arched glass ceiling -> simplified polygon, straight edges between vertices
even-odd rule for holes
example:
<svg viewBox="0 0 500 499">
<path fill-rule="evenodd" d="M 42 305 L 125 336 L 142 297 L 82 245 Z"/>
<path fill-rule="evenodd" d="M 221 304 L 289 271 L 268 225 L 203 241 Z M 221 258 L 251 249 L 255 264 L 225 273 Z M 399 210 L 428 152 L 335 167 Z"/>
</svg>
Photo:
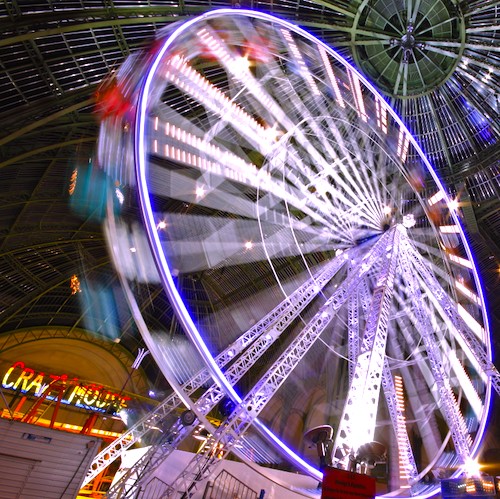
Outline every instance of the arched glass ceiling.
<svg viewBox="0 0 500 499">
<path fill-rule="evenodd" d="M 4 3 L 0 10 L 3 38 L 0 42 L 0 85 L 2 89 L 0 104 L 5 111 L 45 98 L 64 95 L 75 90 L 94 86 L 121 63 L 125 56 L 154 37 L 157 30 L 167 23 L 217 7 L 238 5 L 271 12 L 291 20 L 311 30 L 354 62 L 387 97 L 409 125 L 437 168 L 445 175 L 452 172 L 453 165 L 497 144 L 500 128 L 498 117 L 499 63 L 498 3 L 493 1 L 459 2 L 451 0 L 383 0 L 346 2 L 337 0 L 326 2 L 318 0 L 218 2 L 187 1 L 183 2 L 104 2 L 96 0 L 79 2 L 31 2 L 27 5 L 16 2 Z"/>
</svg>

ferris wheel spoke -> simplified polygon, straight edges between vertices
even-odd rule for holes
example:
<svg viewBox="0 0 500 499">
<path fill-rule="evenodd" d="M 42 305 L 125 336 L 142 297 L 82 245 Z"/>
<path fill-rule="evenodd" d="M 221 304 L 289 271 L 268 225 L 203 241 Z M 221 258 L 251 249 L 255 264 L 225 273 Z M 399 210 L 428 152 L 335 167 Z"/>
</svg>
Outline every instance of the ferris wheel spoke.
<svg viewBox="0 0 500 499">
<path fill-rule="evenodd" d="M 360 199 L 366 200 L 366 205 L 371 205 L 373 196 L 365 190 L 370 185 L 362 182 L 357 170 L 356 166 L 347 154 L 342 157 L 331 147 L 327 147 L 323 142 L 321 146 L 328 154 L 328 159 L 319 160 L 314 162 L 314 171 L 311 169 L 306 175 L 307 184 L 321 194 L 328 192 L 332 199 L 340 205 L 346 205 L 355 208 L 358 204 Z M 323 134 L 320 128 L 314 125 L 315 118 L 311 117 L 308 123 L 311 127 L 311 133 L 315 133 L 315 138 L 321 138 Z M 307 136 L 301 136 L 300 145 L 304 146 L 306 150 L 317 147 L 311 143 L 304 145 Z M 336 133 L 333 123 L 328 131 L 338 137 Z M 376 212 L 376 207 L 373 203 L 372 209 Z M 348 169 L 345 164 L 347 162 L 351 168 Z M 333 180 L 333 186 L 327 179 Z"/>
<path fill-rule="evenodd" d="M 457 378 L 452 384 L 463 392 L 472 410 L 477 414 L 481 414 L 483 409 L 479 396 L 470 379 L 464 370 L 463 363 L 458 359 L 454 350 L 446 339 L 437 337 L 433 341 L 441 345 L 443 352 L 442 358 L 437 362 L 443 365 L 444 372 L 448 372 L 447 379 L 451 382 L 453 377 Z M 417 316 L 412 313 L 407 316 L 411 321 L 414 328 L 418 331 L 419 335 L 425 345 L 424 349 L 417 349 L 413 340 L 407 336 L 409 343 L 413 348 L 413 352 L 417 359 L 423 378 L 427 380 L 427 384 L 430 390 L 435 382 L 436 376 L 432 359 L 432 354 L 427 351 L 428 340 L 426 341 L 429 331 L 433 331 L 437 335 L 441 328 L 439 324 L 427 325 L 427 330 L 419 320 Z M 424 315 L 428 317 L 435 317 L 434 311 L 420 302 L 419 307 L 425 308 Z M 420 300 L 419 297 L 410 294 L 409 298 L 412 300 Z M 435 402 L 436 406 L 441 403 L 439 399 L 435 397 Z M 457 404 L 454 411 L 461 413 Z M 447 418 L 446 408 L 442 414 Z M 458 420 L 462 421 L 463 417 L 459 415 Z M 461 431 L 463 432 L 464 426 L 461 422 L 462 426 Z M 443 376 L 441 373 L 438 378 Z"/>
<path fill-rule="evenodd" d="M 297 98 L 295 102 L 295 108 L 299 107 L 301 113 L 300 120 L 306 126 L 310 127 L 315 139 L 319 138 L 322 149 L 328 154 L 330 161 L 325 163 L 324 159 L 316 157 L 315 167 L 316 171 L 304 170 L 304 166 L 301 160 L 289 154 L 288 155 L 297 171 L 303 174 L 311 186 L 321 193 L 327 191 L 334 201 L 342 206 L 370 206 L 374 213 L 368 217 L 368 223 L 375 228 L 379 228 L 380 206 L 375 203 L 376 198 L 370 188 L 374 181 L 366 176 L 366 169 L 360 168 L 365 175 L 364 180 L 358 172 L 359 168 L 352 160 L 342 135 L 337 129 L 336 125 L 324 115 L 313 116 L 303 103 L 296 104 L 301 101 Z M 317 120 L 325 121 L 329 126 L 329 133 L 332 133 L 337 140 L 337 145 L 341 145 L 345 152 L 342 158 L 336 152 L 324 134 L 323 128 L 318 125 Z M 296 138 L 298 143 L 309 153 L 317 148 L 306 135 L 296 132 L 291 136 Z M 297 178 L 293 173 L 294 169 L 287 168 L 287 175 L 293 183 Z M 337 186 L 337 189 L 332 188 L 326 177 L 331 178 Z M 345 160 L 351 165 L 348 170 L 344 165 Z M 366 200 L 366 203 L 359 203 L 359 199 Z M 289 162 L 286 166 L 292 166 Z M 361 213 L 362 218 L 365 213 Z"/>
<path fill-rule="evenodd" d="M 337 189 L 330 187 L 331 194 L 334 198 L 340 186 L 353 200 L 364 199 L 375 213 L 381 208 L 375 202 L 380 198 L 373 193 L 373 178 L 367 177 L 367 169 L 363 169 L 365 158 L 371 159 L 371 147 L 366 147 L 362 153 L 359 141 L 365 138 L 364 133 L 354 134 L 346 137 L 339 128 L 339 123 L 343 124 L 347 118 L 342 117 L 343 113 L 338 111 L 334 113 L 341 116 L 334 120 L 323 112 L 318 112 L 316 119 L 324 122 L 331 137 L 326 138 L 324 127 L 319 127 L 314 119 L 310 125 L 315 136 L 321 138 L 321 146 L 329 156 L 329 160 L 323 170 L 325 176 L 331 177 Z M 352 151 L 356 153 L 357 162 L 352 159 Z"/>
<path fill-rule="evenodd" d="M 169 61 L 165 74 L 166 79 L 174 85 L 181 91 L 200 102 L 210 114 L 228 123 L 258 151 L 265 155 L 270 149 L 274 141 L 274 132 L 262 125 L 217 87 L 200 73 L 193 69 L 181 55 L 174 55 Z"/>
<path fill-rule="evenodd" d="M 182 223 L 184 216 L 186 221 L 195 222 L 200 230 L 200 235 L 204 234 L 208 226 L 211 231 L 215 227 L 237 225 L 247 225 L 253 235 L 257 229 L 253 226 L 258 223 L 269 228 L 270 234 L 285 228 L 302 233 L 306 233 L 312 240 L 325 235 L 325 228 L 306 217 L 300 220 L 291 217 L 288 211 L 275 202 L 272 195 L 261 196 L 258 204 L 243 201 L 237 205 L 228 204 L 239 198 L 233 194 L 218 189 L 208 190 L 207 186 L 184 178 L 180 179 L 174 174 L 162 172 L 162 180 L 169 179 L 169 187 L 177 192 L 171 198 L 186 202 L 185 207 L 195 204 L 204 213 L 196 214 L 185 213 L 155 212 L 155 218 L 167 224 L 175 225 L 176 229 L 177 239 L 195 236 L 189 226 Z M 203 193 L 195 194 L 193 188 L 203 186 Z M 221 216 L 221 212 L 227 212 L 230 216 Z M 156 192 L 154 185 L 151 186 L 152 192 Z"/>
<path fill-rule="evenodd" d="M 348 172 L 343 163 L 341 164 L 339 170 L 345 177 L 350 178 L 353 174 L 356 188 L 357 189 L 361 206 L 366 205 L 369 210 L 372 219 L 376 224 L 380 226 L 380 221 L 383 215 L 382 210 L 385 204 L 380 187 L 380 181 L 374 179 L 375 172 L 381 178 L 385 178 L 385 171 L 378 166 L 375 161 L 371 152 L 371 147 L 367 146 L 363 155 L 361 150 L 355 152 L 358 159 L 358 165 L 353 165 Z M 354 151 L 358 148 L 359 144 L 354 141 Z"/>
<path fill-rule="evenodd" d="M 164 250 L 176 271 L 180 273 L 200 271 L 204 269 L 243 264 L 260 261 L 265 262 L 270 258 L 297 256 L 297 255 L 310 253 L 330 247 L 329 238 L 313 228 L 304 226 L 295 228 L 292 233 L 289 226 L 253 220 L 239 220 L 209 216 L 164 214 L 160 217 L 166 226 L 165 230 L 168 234 L 165 243 Z M 336 247 L 330 246 L 331 251 Z M 265 237 L 261 237 L 264 231 Z"/>
<path fill-rule="evenodd" d="M 441 348 L 444 350 L 443 359 L 448 359 L 450 376 L 454 373 L 458 380 L 453 383 L 458 383 L 466 397 L 474 412 L 481 413 L 483 408 L 477 393 L 463 368 L 463 364 L 457 359 L 455 352 L 445 340 L 441 339 Z M 450 395 L 450 402 L 445 403 L 443 415 L 450 420 L 450 413 L 455 414 L 454 423 L 448 422 L 456 426 L 450 427 L 452 436 L 458 432 L 462 435 L 468 435 L 465 422 L 455 399 L 453 395 Z M 429 330 L 438 331 L 440 328 L 438 324 L 434 324 L 425 328 L 413 314 L 409 314 L 415 328 L 420 332 L 420 336 L 423 338 L 427 348 L 431 340 L 426 340 Z M 426 316 L 432 318 L 438 316 L 434 310 L 424 305 L 418 297 L 410 293 L 410 298 L 413 303 L 419 304 L 416 310 L 420 310 L 424 307 L 424 313 L 417 314 L 421 317 Z M 443 376 L 436 373 L 433 368 L 431 375 L 427 372 L 425 376 L 428 380 L 429 388 L 435 380 Z M 435 357 L 432 361 L 435 352 L 427 352 L 427 356 L 431 359 L 431 366 L 436 366 Z M 403 268 L 409 268 L 409 262 L 403 257 Z M 422 358 L 423 362 L 424 367 L 426 360 Z M 470 436 L 465 439 L 470 442 Z M 457 438 L 455 436 L 454 440 L 456 445 Z M 464 445 L 460 441 L 458 445 Z M 442 362 L 438 360 L 438 365 Z M 452 380 L 448 376 L 447 380 Z"/>
<path fill-rule="evenodd" d="M 322 201 L 325 210 L 337 213 L 333 218 L 332 225 L 344 222 L 343 218 L 354 218 L 358 225 L 363 222 L 366 226 L 376 230 L 380 230 L 380 217 L 377 208 L 374 204 L 371 196 L 356 187 L 364 182 L 360 179 L 353 179 L 349 170 L 343 167 L 343 161 L 340 160 L 321 171 L 309 176 L 310 182 L 304 186 L 304 193 L 311 189 L 315 191 Z"/>
<path fill-rule="evenodd" d="M 377 193 L 380 184 L 374 180 L 373 175 L 369 175 L 369 168 L 373 168 L 373 172 L 382 172 L 374 156 L 374 151 L 376 148 L 372 140 L 360 126 L 352 131 L 348 136 L 339 129 L 339 125 L 345 126 L 346 122 L 344 118 L 333 120 L 330 116 L 324 119 L 335 140 L 335 144 L 340 148 L 343 156 L 340 166 L 342 173 L 348 173 L 347 178 L 353 178 L 352 184 L 358 189 L 361 196 L 373 202 L 373 210 L 379 208 L 375 202 L 381 198 Z M 346 170 L 349 165 L 349 171 Z"/>
<path fill-rule="evenodd" d="M 322 177 L 330 175 L 327 173 L 318 175 L 309 185 L 304 185 L 301 190 L 305 195 L 309 193 L 308 203 L 312 204 L 316 209 L 320 208 L 322 213 L 324 213 L 328 220 L 328 227 L 332 229 L 338 229 L 341 234 L 346 224 L 352 221 L 357 225 L 361 225 L 362 221 L 368 227 L 374 230 L 378 230 L 379 226 L 373 219 L 372 213 L 366 213 L 364 200 L 360 200 L 356 198 L 333 191 L 327 185 L 327 180 Z M 316 190 L 317 195 L 313 197 L 310 193 L 310 189 Z M 292 174 L 288 173 L 288 177 L 293 181 L 296 177 Z"/>
<path fill-rule="evenodd" d="M 318 189 L 318 183 L 321 178 L 320 174 L 308 170 L 296 152 L 290 153 L 285 150 L 280 156 L 271 158 L 268 166 L 275 172 L 273 178 L 278 179 L 277 175 L 282 174 L 283 186 L 291 192 L 301 192 L 295 196 L 301 199 L 300 205 L 305 206 L 310 205 L 311 208 L 320 213 L 325 217 L 325 224 L 334 227 L 340 222 L 339 217 L 332 215 L 332 206 L 322 197 L 311 195 L 311 188 Z M 347 197 L 343 197 L 344 206 L 346 205 L 355 208 L 355 204 Z"/>
<path fill-rule="evenodd" d="M 153 152 L 161 157 L 163 150 L 166 156 L 208 175 L 206 179 L 202 177 L 195 179 L 175 171 L 171 171 L 164 168 L 156 168 L 151 180 L 151 189 L 155 192 L 159 192 L 166 185 L 170 187 L 166 194 L 176 199 L 207 205 L 209 201 L 219 202 L 219 208 L 225 210 L 240 210 L 237 200 L 237 196 L 227 193 L 223 195 L 224 189 L 217 190 L 218 186 L 225 180 L 234 183 L 243 185 L 248 184 L 260 190 L 271 192 L 282 200 L 301 210 L 309 217 L 324 225 L 331 225 L 328 219 L 322 216 L 329 217 L 329 209 L 318 200 L 314 201 L 308 200 L 307 204 L 312 204 L 311 208 L 306 206 L 304 194 L 300 189 L 300 183 L 296 183 L 299 187 L 289 184 L 284 188 L 275 179 L 260 172 L 251 164 L 221 148 L 212 146 L 210 152 L 212 159 L 196 156 L 183 148 L 166 144 L 162 148 L 153 143 Z M 174 126 L 168 126 L 171 135 L 195 142 L 200 149 L 204 149 L 203 143 L 184 130 Z M 250 201 L 241 201 L 242 205 L 251 208 Z M 265 201 L 261 201 L 260 205 L 265 205 Z M 215 191 L 215 195 L 208 195 Z"/>
<path fill-rule="evenodd" d="M 339 186 L 347 192 L 352 200 L 366 199 L 368 204 L 373 201 L 373 192 L 368 191 L 373 182 L 362 181 L 357 168 L 349 153 L 344 137 L 337 127 L 336 123 L 327 116 L 321 108 L 313 108 L 314 114 L 293 89 L 287 92 L 294 96 L 294 110 L 300 112 L 298 122 L 303 123 L 305 127 L 310 127 L 312 136 L 319 141 L 320 147 L 327 155 L 328 159 L 319 172 L 313 172 L 307 178 L 313 186 L 317 177 L 320 181 L 322 176 L 331 176 Z M 314 151 L 317 147 L 312 142 L 308 135 L 300 134 L 297 138 L 299 144 L 309 151 L 312 146 Z M 321 125 L 323 121 L 328 128 L 328 132 L 333 135 L 336 140 L 336 145 L 340 147 L 343 152 L 342 158 L 332 145 L 331 139 L 326 137 L 325 130 Z M 335 198 L 341 191 L 329 188 L 331 196 Z M 357 141 L 351 139 L 352 145 L 358 147 L 359 154 L 358 158 L 362 158 Z M 319 168 L 323 163 L 316 161 L 315 167 Z M 326 181 L 322 180 L 324 187 L 330 187 Z M 350 166 L 349 171 L 344 165 L 345 161 Z M 341 170 L 342 176 L 338 175 L 337 169 Z M 371 207 L 376 210 L 376 204 Z"/>
<path fill-rule="evenodd" d="M 482 339 L 484 332 L 482 328 L 475 318 L 468 313 L 464 307 L 459 305 L 457 310 L 454 304 L 445 293 L 438 291 L 437 295 L 430 295 L 430 298 L 433 302 L 435 308 L 448 324 L 449 328 L 455 339 L 461 346 L 470 363 L 480 372 L 483 377 L 491 380 L 493 388 L 500 394 L 500 373 L 489 357 Z M 425 267 L 419 267 L 424 288 L 428 290 L 439 290 L 439 283 L 436 282 Z"/>
<path fill-rule="evenodd" d="M 405 249 L 401 252 L 402 260 L 403 277 L 408 287 L 414 306 L 415 313 L 417 321 L 416 325 L 424 342 L 432 371 L 439 393 L 442 398 L 442 404 L 443 414 L 446 418 L 457 453 L 466 463 L 470 456 L 470 446 L 472 442 L 468 434 L 464 420 L 451 386 L 449 376 L 447 376 L 443 367 L 443 358 L 436 343 L 435 330 L 430 323 L 422 302 L 422 296 L 417 277 L 409 272 L 411 265 L 406 248 L 410 244 L 405 240 Z"/>
<path fill-rule="evenodd" d="M 454 348 L 447 342 L 442 345 L 445 354 L 445 358 L 447 358 L 451 368 L 456 377 L 456 383 L 464 393 L 467 400 L 470 405 L 472 410 L 476 416 L 480 415 L 484 411 L 484 407 L 479 395 L 471 379 L 464 368 L 463 360 L 459 359 Z"/>
<path fill-rule="evenodd" d="M 210 49 L 217 52 L 224 67 L 233 77 L 247 92 L 247 97 L 252 96 L 255 100 L 259 111 L 264 111 L 267 116 L 268 121 L 275 121 L 270 126 L 274 127 L 279 126 L 286 132 L 294 129 L 296 124 L 284 111 L 282 103 L 283 95 L 273 96 L 249 70 L 248 61 L 238 53 L 234 53 L 220 37 L 215 31 L 209 28 L 205 28 L 199 32 L 202 42 L 210 46 Z M 268 64 L 272 72 L 284 75 L 277 65 L 273 65 L 272 57 Z M 267 79 L 264 75 L 263 82 Z M 280 80 L 275 78 L 275 82 Z"/>
<path fill-rule="evenodd" d="M 430 244 L 427 238 L 419 239 L 415 236 L 412 240 L 412 247 L 415 249 L 411 251 L 415 258 L 418 257 L 421 267 L 427 269 L 426 273 L 430 276 L 434 276 L 432 280 L 441 286 L 438 281 L 438 279 L 444 282 L 449 282 L 450 277 L 445 268 L 438 263 L 442 257 L 443 253 L 442 248 L 439 248 L 434 245 Z"/>
<path fill-rule="evenodd" d="M 468 343 L 474 354 L 484 362 L 486 360 L 483 341 L 484 331 L 482 325 L 459 304 L 457 306 L 443 288 L 434 275 L 429 269 L 420 253 L 410 246 L 408 249 L 413 258 L 412 261 L 418 271 L 419 276 L 428 293 L 429 299 L 438 304 L 437 308 L 445 319 L 452 321 L 453 326 L 453 330 L 457 340 L 461 340 Z M 478 303 L 479 299 L 475 293 L 471 291 L 466 293 L 466 297 L 473 303 Z"/>
<path fill-rule="evenodd" d="M 380 223 L 382 212 L 380 204 L 375 204 L 375 197 L 358 186 L 368 186 L 369 182 L 364 183 L 356 172 L 353 179 L 351 175 L 352 169 L 348 170 L 344 168 L 341 161 L 337 172 L 338 163 L 333 164 L 329 170 L 325 171 L 325 179 L 322 180 L 324 189 L 339 206 L 349 207 L 355 214 L 357 219 L 365 222 L 367 226 L 379 231 L 381 225 Z M 333 187 L 334 186 L 338 189 L 342 189 L 345 194 L 341 196 Z M 326 184 L 333 181 L 333 186 L 327 188 Z M 363 169 L 362 165 L 358 165 L 354 170 Z"/>
<path fill-rule="evenodd" d="M 240 87 L 246 90 L 245 97 L 249 103 L 253 98 L 253 103 L 260 109 L 264 108 L 276 121 L 286 128 L 290 126 L 292 122 L 273 96 L 268 90 L 265 85 L 271 76 L 275 78 L 283 73 L 275 62 L 275 55 L 270 53 L 263 64 L 264 70 L 260 81 L 254 75 L 250 69 L 251 64 L 249 58 L 233 47 L 230 46 L 224 41 L 216 30 L 209 26 L 205 26 L 198 33 L 201 43 L 211 50 L 218 58 L 219 63 L 231 77 L 232 82 L 239 87 L 236 93 L 240 94 Z"/>
<path fill-rule="evenodd" d="M 171 113 L 165 118 L 161 118 L 161 113 L 150 120 L 150 154 L 154 157 L 164 158 L 184 165 L 204 173 L 211 174 L 256 186 L 265 179 L 266 175 L 259 172 L 257 167 L 240 149 L 230 150 L 222 142 L 214 144 L 205 138 L 202 130 L 184 123 L 185 120 L 176 113 Z"/>
<path fill-rule="evenodd" d="M 325 147 L 327 144 L 327 142 L 318 126 L 315 126 L 314 120 L 318 118 L 310 115 L 312 114 L 305 109 L 303 105 L 301 107 L 302 114 L 301 115 L 301 121 L 311 121 L 311 125 L 316 132 L 321 132 L 316 135 L 323 139 L 322 143 Z M 294 133 L 299 134 L 297 138 L 300 144 L 311 154 L 316 157 L 316 159 L 321 165 L 322 158 L 316 154 L 315 149 L 311 145 L 309 140 L 297 131 Z M 351 184 L 358 189 L 360 185 L 364 185 L 364 182 L 357 182 Z M 326 147 L 326 150 L 332 153 L 333 149 L 330 147 Z M 251 80 L 254 86 L 258 86 L 258 82 Z M 366 196 L 366 200 L 370 201 L 371 196 Z M 298 98 L 295 102 L 301 102 Z M 293 125 L 288 124 L 288 128 Z M 353 168 L 353 171 L 356 171 L 356 168 Z M 296 107 L 299 104 L 295 104 Z M 352 196 L 356 198 L 358 196 Z M 301 165 L 300 161 L 298 164 Z"/>
<path fill-rule="evenodd" d="M 473 351 L 464 339 L 462 334 L 463 328 L 459 331 L 453 325 L 449 325 L 450 337 L 441 337 L 440 341 L 443 352 L 443 358 L 447 360 L 450 376 L 454 374 L 456 378 L 455 385 L 459 387 L 464 393 L 472 410 L 476 415 L 482 413 L 484 408 L 478 392 L 465 368 L 465 363 L 469 362 L 480 375 L 485 379 L 485 375 L 478 362 L 478 357 L 477 349 L 478 343 L 476 343 L 476 347 Z M 449 320 L 446 316 L 442 307 L 437 301 L 430 299 L 424 305 L 428 316 L 434 319 L 433 329 L 438 330 L 442 328 L 442 322 L 438 322 L 438 318 L 445 322 Z M 460 345 L 460 360 L 457 356 L 455 344 Z M 421 289 L 426 289 L 424 284 Z"/>
<path fill-rule="evenodd" d="M 227 194 L 223 195 L 224 189 L 215 190 L 225 180 L 234 184 L 249 185 L 260 190 L 271 192 L 282 200 L 304 212 L 309 217 L 322 225 L 330 225 L 328 218 L 322 218 L 328 215 L 328 210 L 318 201 L 306 204 L 313 204 L 311 208 L 306 205 L 304 195 L 298 188 L 288 185 L 284 188 L 282 184 L 259 172 L 254 165 L 219 147 L 212 147 L 213 159 L 208 159 L 190 152 L 181 146 L 171 146 L 167 143 L 162 147 L 158 146 L 153 138 L 153 153 L 157 156 L 163 156 L 211 176 L 194 179 L 181 173 L 161 167 L 155 168 L 150 181 L 152 191 L 159 193 L 163 190 L 163 195 L 167 194 L 175 199 L 207 205 L 209 201 L 219 204 L 220 210 L 240 210 L 236 195 Z M 194 140 L 189 133 L 177 127 L 170 127 L 171 133 L 182 138 Z M 251 204 L 247 201 L 241 204 L 251 208 Z M 216 191 L 214 196 L 209 196 L 211 191 Z M 168 191 L 164 191 L 166 184 Z"/>
</svg>

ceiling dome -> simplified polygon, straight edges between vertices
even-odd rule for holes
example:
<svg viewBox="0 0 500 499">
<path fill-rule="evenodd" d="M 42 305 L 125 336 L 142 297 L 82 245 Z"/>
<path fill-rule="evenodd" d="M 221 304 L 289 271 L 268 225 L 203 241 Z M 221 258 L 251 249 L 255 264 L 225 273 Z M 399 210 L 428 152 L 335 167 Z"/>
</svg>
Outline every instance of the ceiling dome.
<svg viewBox="0 0 500 499">
<path fill-rule="evenodd" d="M 417 96 L 430 92 L 447 80 L 452 74 L 462 57 L 465 45 L 466 33 L 464 16 L 458 7 L 445 0 L 432 1 L 426 0 L 414 4 L 395 0 L 378 0 L 371 2 L 363 2 L 354 19 L 351 39 L 354 49 L 353 55 L 359 66 L 383 92 L 392 97 L 404 97 Z"/>
</svg>

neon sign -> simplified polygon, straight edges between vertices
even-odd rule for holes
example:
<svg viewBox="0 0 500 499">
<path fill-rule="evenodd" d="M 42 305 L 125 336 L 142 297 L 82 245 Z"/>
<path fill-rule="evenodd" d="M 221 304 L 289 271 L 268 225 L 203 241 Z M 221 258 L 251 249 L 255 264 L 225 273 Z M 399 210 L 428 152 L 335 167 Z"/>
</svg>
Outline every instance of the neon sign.
<svg viewBox="0 0 500 499">
<path fill-rule="evenodd" d="M 36 371 L 28 367 L 22 361 L 17 361 L 5 372 L 2 381 L 2 388 L 18 391 L 24 394 L 29 394 L 39 397 L 43 395 L 49 400 L 55 400 L 63 390 L 62 403 L 93 411 L 116 413 L 123 408 L 127 407 L 128 396 L 105 389 L 102 385 L 94 384 L 84 384 L 77 378 L 69 378 L 67 374 L 58 375 Z"/>
</svg>

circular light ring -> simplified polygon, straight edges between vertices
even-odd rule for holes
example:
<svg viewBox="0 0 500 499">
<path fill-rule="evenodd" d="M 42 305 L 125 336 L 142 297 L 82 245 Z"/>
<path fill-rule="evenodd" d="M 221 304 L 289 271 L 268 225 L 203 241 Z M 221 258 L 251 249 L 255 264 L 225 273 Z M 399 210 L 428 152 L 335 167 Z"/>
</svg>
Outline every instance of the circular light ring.
<svg viewBox="0 0 500 499">
<path fill-rule="evenodd" d="M 148 150 L 146 145 L 149 138 L 148 121 L 151 102 L 158 98 L 155 80 L 161 78 L 159 71 L 165 59 L 175 54 L 177 40 L 185 36 L 189 38 L 191 31 L 209 21 L 226 18 L 237 19 L 257 19 L 273 28 L 277 27 L 282 28 L 299 37 L 328 54 L 329 64 L 335 63 L 351 76 L 354 100 L 370 97 L 379 109 L 389 117 L 390 126 L 402 142 L 399 154 L 401 160 L 403 147 L 411 149 L 411 153 L 424 165 L 434 184 L 433 195 L 438 201 L 441 210 L 447 211 L 446 217 L 450 220 L 460 240 L 460 248 L 463 254 L 460 258 L 468 262 L 475 292 L 475 300 L 476 320 L 482 331 L 482 341 L 490 356 L 488 324 L 481 288 L 470 249 L 455 211 L 446 209 L 450 201 L 440 181 L 418 145 L 399 118 L 380 97 L 368 81 L 331 49 L 306 32 L 287 22 L 259 12 L 239 10 L 221 10 L 213 11 L 185 23 L 175 29 L 161 45 L 148 68 L 141 91 L 137 113 L 135 136 L 135 143 L 138 189 L 142 213 L 155 260 L 165 289 L 171 301 L 178 319 L 202 356 L 215 380 L 236 403 L 242 400 L 214 361 L 212 356 L 175 285 L 170 267 L 157 230 L 157 222 L 150 197 L 150 188 L 147 177 L 148 167 Z M 485 426 L 486 417 L 482 417 L 471 452 L 476 452 Z M 311 471 L 309 465 L 304 466 L 303 459 L 287 449 L 295 462 Z M 486 391 L 484 405 L 488 408 L 491 388 L 488 382 Z M 411 180 L 411 172 L 403 166 L 406 160 L 402 160 L 401 168 L 406 178 Z M 420 200 L 427 209 L 431 202 L 431 195 Z M 307 68 L 298 68 L 298 74 L 302 71 L 301 80 L 307 79 Z M 442 240 L 438 225 L 433 224 L 433 229 L 438 239 Z M 358 114 L 363 120 L 363 109 L 357 108 Z M 451 261 L 446 264 L 453 267 L 457 261 Z M 335 88 L 331 87 L 331 96 L 335 95 Z M 286 448 L 283 443 L 279 442 L 279 447 Z"/>
</svg>

